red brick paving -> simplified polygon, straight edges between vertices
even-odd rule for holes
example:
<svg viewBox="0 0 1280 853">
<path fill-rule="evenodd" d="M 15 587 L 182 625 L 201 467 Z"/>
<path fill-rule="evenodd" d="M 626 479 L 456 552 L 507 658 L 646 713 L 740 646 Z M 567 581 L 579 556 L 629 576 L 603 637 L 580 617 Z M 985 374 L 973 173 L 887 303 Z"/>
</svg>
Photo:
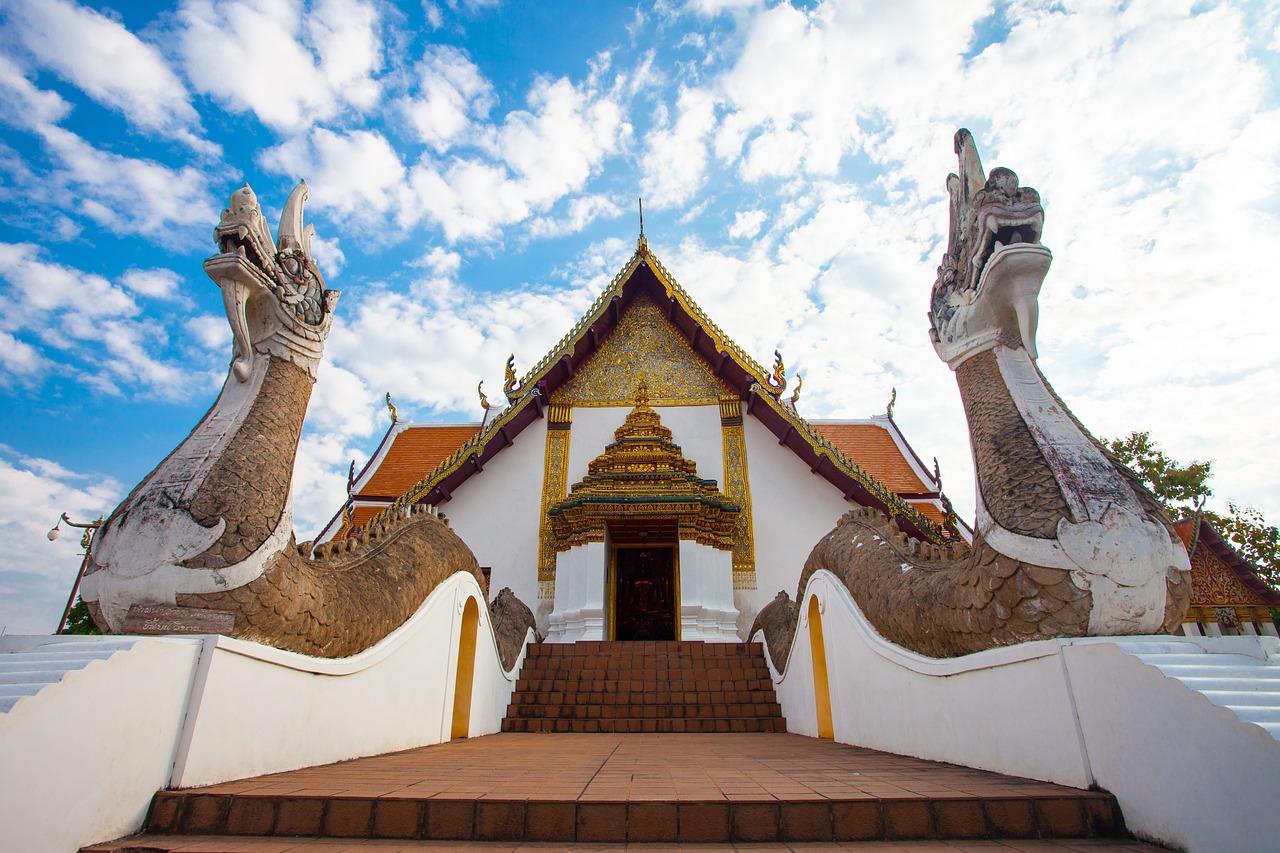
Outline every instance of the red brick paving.
<svg viewBox="0 0 1280 853">
<path fill-rule="evenodd" d="M 507 733 L 157 795 L 146 827 L 154 833 L 188 836 L 324 836 L 330 845 L 342 839 L 384 839 L 391 845 L 425 839 L 568 844 L 642 842 L 666 844 L 891 841 L 981 838 L 1066 838 L 1122 835 L 1122 820 L 1111 796 L 788 734 L 531 734 Z"/>
</svg>

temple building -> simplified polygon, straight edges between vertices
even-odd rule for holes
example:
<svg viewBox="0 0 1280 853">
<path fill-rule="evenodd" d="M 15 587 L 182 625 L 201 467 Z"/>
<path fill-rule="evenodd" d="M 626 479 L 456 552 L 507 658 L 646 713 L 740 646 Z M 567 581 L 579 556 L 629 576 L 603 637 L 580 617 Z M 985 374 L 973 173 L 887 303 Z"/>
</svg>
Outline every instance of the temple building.
<svg viewBox="0 0 1280 853">
<path fill-rule="evenodd" d="M 915 536 L 938 543 L 969 536 L 940 491 L 939 480 L 912 449 L 888 412 L 857 421 L 807 421 L 796 412 L 800 384 L 790 393 L 780 354 L 768 371 L 737 346 L 705 315 L 640 238 L 637 250 L 577 325 L 518 384 L 509 366 L 505 410 L 479 424 L 393 424 L 372 458 L 350 485 L 350 499 L 317 539 L 321 543 L 354 535 L 379 515 L 423 501 L 439 508 L 475 553 L 494 591 L 509 586 L 522 601 L 535 602 L 539 631 L 551 641 L 594 639 L 690 639 L 738 641 L 746 636 L 756 615 L 781 589 L 794 596 L 798 572 L 813 545 L 854 505 L 883 508 Z"/>
<path fill-rule="evenodd" d="M 1192 599 L 1182 627 L 1183 633 L 1190 636 L 1259 635 L 1279 636 L 1271 612 L 1280 607 L 1280 594 L 1260 579 L 1254 566 L 1240 556 L 1205 519 L 1185 519 L 1176 523 L 1175 527 L 1191 556 Z"/>
</svg>

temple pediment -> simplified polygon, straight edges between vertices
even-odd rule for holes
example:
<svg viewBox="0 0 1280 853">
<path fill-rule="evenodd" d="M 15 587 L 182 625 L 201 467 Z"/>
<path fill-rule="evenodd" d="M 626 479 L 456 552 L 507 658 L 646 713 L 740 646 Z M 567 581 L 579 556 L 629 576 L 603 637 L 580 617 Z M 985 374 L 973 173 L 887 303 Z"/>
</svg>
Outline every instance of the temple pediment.
<svg viewBox="0 0 1280 853">
<path fill-rule="evenodd" d="M 552 403 L 576 406 L 627 406 L 632 404 L 634 390 L 643 380 L 647 381 L 650 403 L 656 406 L 715 405 L 722 395 L 736 395 L 736 391 L 715 376 L 704 360 L 693 352 L 687 341 L 664 315 L 648 292 L 640 291 L 623 312 L 615 329 L 572 377 L 552 393 Z"/>
</svg>

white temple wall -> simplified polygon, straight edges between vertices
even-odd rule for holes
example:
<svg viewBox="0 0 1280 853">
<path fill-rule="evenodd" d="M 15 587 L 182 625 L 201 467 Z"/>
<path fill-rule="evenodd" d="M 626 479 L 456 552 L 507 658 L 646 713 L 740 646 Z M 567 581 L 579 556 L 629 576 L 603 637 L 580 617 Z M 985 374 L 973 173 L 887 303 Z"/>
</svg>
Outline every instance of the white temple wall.
<svg viewBox="0 0 1280 853">
<path fill-rule="evenodd" d="M 743 633 L 749 629 L 757 613 L 782 590 L 794 597 L 804 564 L 814 545 L 834 528 L 841 516 L 853 507 L 825 478 L 811 472 L 808 466 L 789 449 L 781 445 L 770 431 L 748 414 L 743 418 L 754 529 L 757 590 L 737 590 L 735 599 L 741 614 L 739 625 Z"/>
<path fill-rule="evenodd" d="M 202 785 L 442 742 L 450 740 L 460 638 L 467 599 L 476 600 L 478 612 L 468 736 L 498 732 L 524 653 L 508 675 L 502 668 L 488 612 L 477 580 L 461 571 L 440 584 L 407 622 L 373 647 L 352 657 L 334 660 L 313 658 L 227 637 L 140 638 L 131 648 L 78 670 L 18 703 L 0 718 L 0 843 L 4 850 L 72 853 L 83 845 L 118 838 L 140 829 L 153 795 L 158 790 Z M 0 639 L 0 653 L 34 647 L 26 638 Z M 121 640 L 115 637 L 39 638 L 93 644 Z"/>
<path fill-rule="evenodd" d="M 140 829 L 155 791 L 166 788 L 201 643 L 199 639 L 142 638 L 127 650 L 68 674 L 59 682 L 19 701 L 8 713 L 0 714 L 0 846 L 7 850 L 72 853 L 85 845 L 121 837 Z M 75 641 L 92 645 L 109 638 L 85 637 Z M 5 653 L 12 643 L 25 638 L 5 637 Z M 42 642 L 63 638 L 41 637 Z"/>
<path fill-rule="evenodd" d="M 536 612 L 538 608 L 538 588 L 537 569 L 539 525 L 546 440 L 546 422 L 543 418 L 529 425 L 479 473 L 467 479 L 441 508 L 453 529 L 471 549 L 480 565 L 491 567 L 490 600 L 504 587 L 510 587 L 517 597 Z"/>
<path fill-rule="evenodd" d="M 814 668 L 808 617 L 811 597 L 819 602 L 834 739 L 840 742 L 1084 788 L 1095 784 L 1117 796 L 1129 830 L 1141 837 L 1193 853 L 1243 853 L 1274 848 L 1280 826 L 1273 795 L 1280 782 L 1280 741 L 1120 648 L 1119 643 L 1159 645 L 1165 637 L 1080 638 L 1037 641 L 948 659 L 927 658 L 890 643 L 876 633 L 842 583 L 828 571 L 815 572 L 799 602 L 801 618 L 788 661 L 780 674 L 768 661 L 789 731 L 814 736 L 818 731 Z M 1207 649 L 1234 654 L 1260 639 L 1239 637 L 1240 647 L 1226 645 L 1222 639 L 1196 638 Z"/>
</svg>

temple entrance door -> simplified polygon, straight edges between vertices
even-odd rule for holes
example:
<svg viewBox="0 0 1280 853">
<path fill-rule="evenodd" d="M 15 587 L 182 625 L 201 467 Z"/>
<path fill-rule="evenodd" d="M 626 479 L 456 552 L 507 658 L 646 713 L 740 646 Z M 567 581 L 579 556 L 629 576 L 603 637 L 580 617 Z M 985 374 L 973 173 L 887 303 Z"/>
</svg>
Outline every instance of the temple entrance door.
<svg viewBox="0 0 1280 853">
<path fill-rule="evenodd" d="M 676 640 L 678 597 L 675 560 L 676 548 L 670 544 L 649 546 L 619 546 L 614 549 L 611 595 L 613 604 L 611 624 L 614 639 L 622 641 L 663 640 Z"/>
</svg>

